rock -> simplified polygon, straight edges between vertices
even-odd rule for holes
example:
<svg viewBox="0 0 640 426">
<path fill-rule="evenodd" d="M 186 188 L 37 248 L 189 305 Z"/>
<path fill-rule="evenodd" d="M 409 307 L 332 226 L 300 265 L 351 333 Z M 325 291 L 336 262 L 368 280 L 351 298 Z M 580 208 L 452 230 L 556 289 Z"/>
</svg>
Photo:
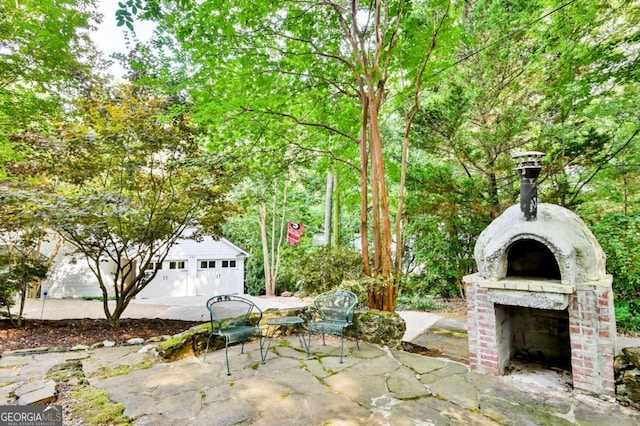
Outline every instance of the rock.
<svg viewBox="0 0 640 426">
<path fill-rule="evenodd" d="M 293 295 L 294 294 L 288 291 L 284 291 L 286 292 L 282 292 L 280 296 L 283 297 L 292 297 Z"/>
<path fill-rule="evenodd" d="M 299 290 L 294 293 L 295 298 L 296 297 L 299 298 L 303 298 L 307 296 L 307 293 L 303 290 Z"/>
<path fill-rule="evenodd" d="M 126 341 L 128 342 L 125 342 L 129 345 L 139 345 L 144 343 L 144 339 L 142 338 L 132 338 Z"/>
<path fill-rule="evenodd" d="M 154 345 L 148 344 L 144 346 L 136 353 L 149 353 L 153 351 L 155 347 Z"/>
<path fill-rule="evenodd" d="M 55 382 L 51 380 L 36 380 L 36 381 L 28 383 L 15 389 L 14 393 L 18 398 L 18 405 L 43 405 L 55 401 L 56 395 Z"/>
<path fill-rule="evenodd" d="M 69 349 L 72 351 L 84 351 L 89 349 L 91 348 L 87 345 L 86 345 L 78 344 L 80 345 L 76 345 Z"/>
<path fill-rule="evenodd" d="M 625 371 L 623 375 L 623 381 L 627 389 L 632 400 L 640 403 L 640 370 L 636 369 Z"/>
<path fill-rule="evenodd" d="M 104 341 L 103 344 L 104 347 L 113 347 L 115 346 L 115 342 L 113 341 Z"/>
<path fill-rule="evenodd" d="M 104 346 L 104 342 L 98 342 L 90 346 L 90 349 L 94 349 L 103 347 Z"/>
<path fill-rule="evenodd" d="M 202 325 L 186 331 L 166 340 L 158 345 L 157 350 L 159 357 L 165 361 L 173 361 L 184 358 L 188 356 L 201 354 L 205 350 L 210 329 L 208 324 L 202 324 Z M 216 340 L 212 339 L 210 346 L 210 350 L 224 347 L 224 343 L 218 345 Z"/>
<path fill-rule="evenodd" d="M 366 310 L 356 310 L 354 318 L 360 339 L 376 344 L 388 346 L 392 348 L 396 348 L 400 346 L 402 338 L 406 329 L 406 324 L 403 318 L 395 312 L 389 312 L 372 309 Z M 346 335 L 353 337 L 354 333 L 352 329 L 347 329 Z"/>
<path fill-rule="evenodd" d="M 640 369 L 633 368 L 618 372 L 616 369 L 617 378 L 616 376 L 616 398 L 620 403 L 640 409 Z"/>
<path fill-rule="evenodd" d="M 624 355 L 619 355 L 614 358 L 614 370 L 616 374 L 617 375 L 622 373 L 623 371 L 628 370 L 633 368 L 633 366 Z"/>
<path fill-rule="evenodd" d="M 622 349 L 622 352 L 629 362 L 633 364 L 636 368 L 640 369 L 640 347 L 628 347 Z"/>
</svg>

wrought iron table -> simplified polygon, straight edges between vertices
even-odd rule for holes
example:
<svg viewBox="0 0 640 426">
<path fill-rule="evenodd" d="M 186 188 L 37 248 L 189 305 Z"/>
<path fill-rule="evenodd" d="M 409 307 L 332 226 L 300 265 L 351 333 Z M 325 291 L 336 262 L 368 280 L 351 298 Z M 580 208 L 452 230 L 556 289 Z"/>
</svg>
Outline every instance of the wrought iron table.
<svg viewBox="0 0 640 426">
<path fill-rule="evenodd" d="M 295 331 L 294 332 L 298 337 L 301 347 L 307 350 L 307 343 L 304 337 L 304 331 L 303 326 L 305 322 L 300 316 L 286 316 L 284 317 L 277 317 L 267 318 L 267 327 L 265 337 L 264 336 L 265 341 L 264 348 L 261 348 L 261 363 L 264 364 L 266 359 L 271 342 L 278 328 L 287 327 L 294 327 Z"/>
</svg>

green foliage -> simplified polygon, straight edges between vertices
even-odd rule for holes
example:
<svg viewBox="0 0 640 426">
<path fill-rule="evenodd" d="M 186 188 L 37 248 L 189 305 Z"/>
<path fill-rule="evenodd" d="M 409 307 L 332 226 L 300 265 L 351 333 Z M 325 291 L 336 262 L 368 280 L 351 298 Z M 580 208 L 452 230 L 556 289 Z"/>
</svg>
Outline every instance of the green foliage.
<svg viewBox="0 0 640 426">
<path fill-rule="evenodd" d="M 359 253 L 346 248 L 327 246 L 321 246 L 312 250 L 308 255 L 303 258 L 299 259 L 292 272 L 293 278 L 300 288 L 310 294 L 319 294 L 338 287 L 345 281 L 349 281 L 358 280 L 362 275 L 362 261 Z"/>
<path fill-rule="evenodd" d="M 640 300 L 636 299 L 626 300 L 621 300 L 615 299 L 615 308 L 616 320 L 618 332 L 627 333 L 633 333 L 635 334 L 640 333 Z"/>
<path fill-rule="evenodd" d="M 88 30 L 95 22 L 95 0 L 58 0 L 54 1 L 22 0 L 0 2 L 0 117 L 0 160 L 20 158 L 24 153 L 14 151 L 8 141 L 13 134 L 51 129 L 51 118 L 61 114 L 65 96 L 70 89 L 82 84 L 84 77 L 89 71 L 88 63 L 94 61 L 95 53 L 89 39 Z M 0 177 L 4 176 L 1 164 Z"/>
<path fill-rule="evenodd" d="M 14 273 L 11 269 L 11 262 L 9 254 L 5 250 L 0 250 L 0 316 L 4 316 L 8 317 L 11 309 L 15 303 L 15 295 L 18 291 L 20 287 L 18 280 L 15 278 Z"/>
<path fill-rule="evenodd" d="M 428 295 L 422 295 L 418 293 L 411 294 L 400 294 L 398 297 L 396 310 L 408 310 L 423 311 L 427 312 L 432 311 L 438 309 L 438 306 L 433 299 L 433 297 Z"/>
<path fill-rule="evenodd" d="M 257 249 L 250 258 L 245 261 L 245 272 L 246 292 L 251 295 L 256 296 L 264 295 L 266 291 L 265 284 L 265 278 L 264 267 L 262 259 L 262 249 Z"/>
<path fill-rule="evenodd" d="M 615 298 L 616 320 L 619 331 L 623 332 L 636 333 L 640 332 L 640 212 L 629 214 L 615 212 L 606 214 L 597 220 L 592 227 L 593 232 L 607 255 L 607 271 L 613 275 L 613 287 Z"/>
<path fill-rule="evenodd" d="M 401 293 L 445 297 L 458 297 L 464 295 L 461 279 L 475 268 L 473 249 L 477 236 L 490 221 L 491 203 L 485 197 L 482 182 L 460 174 L 451 166 L 430 161 L 426 159 L 421 164 L 413 167 L 408 179 L 409 194 L 407 200 L 408 234 L 412 236 L 407 239 L 408 245 L 405 251 L 406 267 L 409 274 L 406 280 L 401 283 Z"/>
<path fill-rule="evenodd" d="M 46 258 L 39 253 L 38 249 L 46 239 L 46 232 L 42 214 L 41 201 L 24 190 L 24 185 L 2 185 L 0 189 L 0 196 L 2 200 L 0 207 L 0 310 L 4 310 L 8 314 L 11 307 L 14 303 L 14 296 L 18 295 L 20 299 L 19 309 L 16 316 L 18 326 L 22 326 L 22 313 L 24 302 L 31 288 L 37 288 L 47 272 L 49 264 Z"/>
<path fill-rule="evenodd" d="M 386 286 L 382 280 L 376 277 L 369 277 L 361 274 L 360 277 L 356 279 L 346 279 L 337 287 L 339 288 L 351 291 L 356 294 L 359 304 L 367 305 L 368 298 L 371 292 L 379 292 L 384 290 Z"/>
<path fill-rule="evenodd" d="M 592 226 L 594 234 L 603 248 L 607 256 L 607 269 L 613 276 L 613 289 L 618 300 L 634 303 L 640 298 L 640 211 L 633 214 L 613 213 L 606 214 Z"/>
<path fill-rule="evenodd" d="M 157 97 L 150 89 L 123 84 L 105 88 L 98 83 L 74 102 L 74 117 L 60 124 L 58 130 L 49 137 L 23 135 L 21 142 L 29 146 L 35 154 L 25 159 L 14 172 L 16 177 L 37 178 L 44 183 L 38 211 L 46 213 L 45 222 L 86 258 L 100 285 L 103 298 L 114 296 L 117 302 L 112 309 L 105 307 L 105 314 L 111 325 L 117 328 L 120 316 L 129 303 L 158 273 L 144 274 L 149 262 L 162 261 L 172 246 L 181 238 L 199 239 L 203 234 L 220 235 L 222 223 L 234 208 L 225 198 L 234 176 L 231 172 L 233 165 L 218 157 L 204 152 L 186 108 L 173 108 L 174 100 Z M 104 276 L 100 266 L 106 257 L 115 264 L 112 276 Z M 54 176 L 57 185 L 47 185 Z M 39 163 L 32 168 L 29 163 Z"/>
</svg>

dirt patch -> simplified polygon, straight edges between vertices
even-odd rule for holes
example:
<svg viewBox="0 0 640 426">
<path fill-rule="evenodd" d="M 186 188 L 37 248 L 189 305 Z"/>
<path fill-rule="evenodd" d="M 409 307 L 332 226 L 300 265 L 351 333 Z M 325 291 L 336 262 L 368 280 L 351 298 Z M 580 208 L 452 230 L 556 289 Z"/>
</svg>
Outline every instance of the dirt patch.
<svg viewBox="0 0 640 426">
<path fill-rule="evenodd" d="M 11 350 L 45 347 L 64 347 L 68 348 L 78 345 L 91 345 L 105 341 L 114 341 L 116 345 L 120 345 L 133 338 L 141 338 L 146 339 L 157 336 L 177 334 L 203 322 L 199 321 L 188 321 L 165 319 L 122 319 L 120 328 L 116 329 L 111 328 L 105 319 L 85 319 L 51 320 L 27 320 L 23 326 L 18 328 L 10 320 L 0 320 L 0 352 Z"/>
<path fill-rule="evenodd" d="M 173 335 L 186 330 L 195 325 L 202 324 L 202 321 L 189 321 L 154 318 L 150 319 L 130 318 L 122 319 L 120 329 L 111 329 L 105 319 L 86 318 L 74 319 L 50 320 L 26 319 L 25 323 L 22 328 L 17 328 L 12 322 L 6 319 L 0 319 L 0 354 L 4 351 L 45 347 L 63 347 L 68 348 L 78 345 L 85 345 L 90 346 L 107 340 L 116 342 L 119 346 L 132 338 L 148 338 L 165 335 Z M 466 315 L 466 300 L 461 298 L 435 299 L 438 309 L 432 313 L 456 317 Z"/>
<path fill-rule="evenodd" d="M 434 301 L 437 307 L 435 310 L 429 311 L 438 314 L 452 314 L 453 316 L 466 317 L 467 311 L 467 304 L 466 299 L 462 298 L 435 298 Z"/>
</svg>

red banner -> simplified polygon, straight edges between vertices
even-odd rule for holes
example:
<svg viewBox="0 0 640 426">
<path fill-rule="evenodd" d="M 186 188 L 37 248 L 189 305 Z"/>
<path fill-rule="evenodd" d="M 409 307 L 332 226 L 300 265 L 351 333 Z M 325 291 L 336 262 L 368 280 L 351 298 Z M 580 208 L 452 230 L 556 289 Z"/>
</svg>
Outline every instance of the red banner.
<svg viewBox="0 0 640 426">
<path fill-rule="evenodd" d="M 304 224 L 300 223 L 297 223 L 289 221 L 288 223 L 287 240 L 287 244 L 294 246 L 298 243 L 302 235 L 304 227 Z"/>
</svg>

